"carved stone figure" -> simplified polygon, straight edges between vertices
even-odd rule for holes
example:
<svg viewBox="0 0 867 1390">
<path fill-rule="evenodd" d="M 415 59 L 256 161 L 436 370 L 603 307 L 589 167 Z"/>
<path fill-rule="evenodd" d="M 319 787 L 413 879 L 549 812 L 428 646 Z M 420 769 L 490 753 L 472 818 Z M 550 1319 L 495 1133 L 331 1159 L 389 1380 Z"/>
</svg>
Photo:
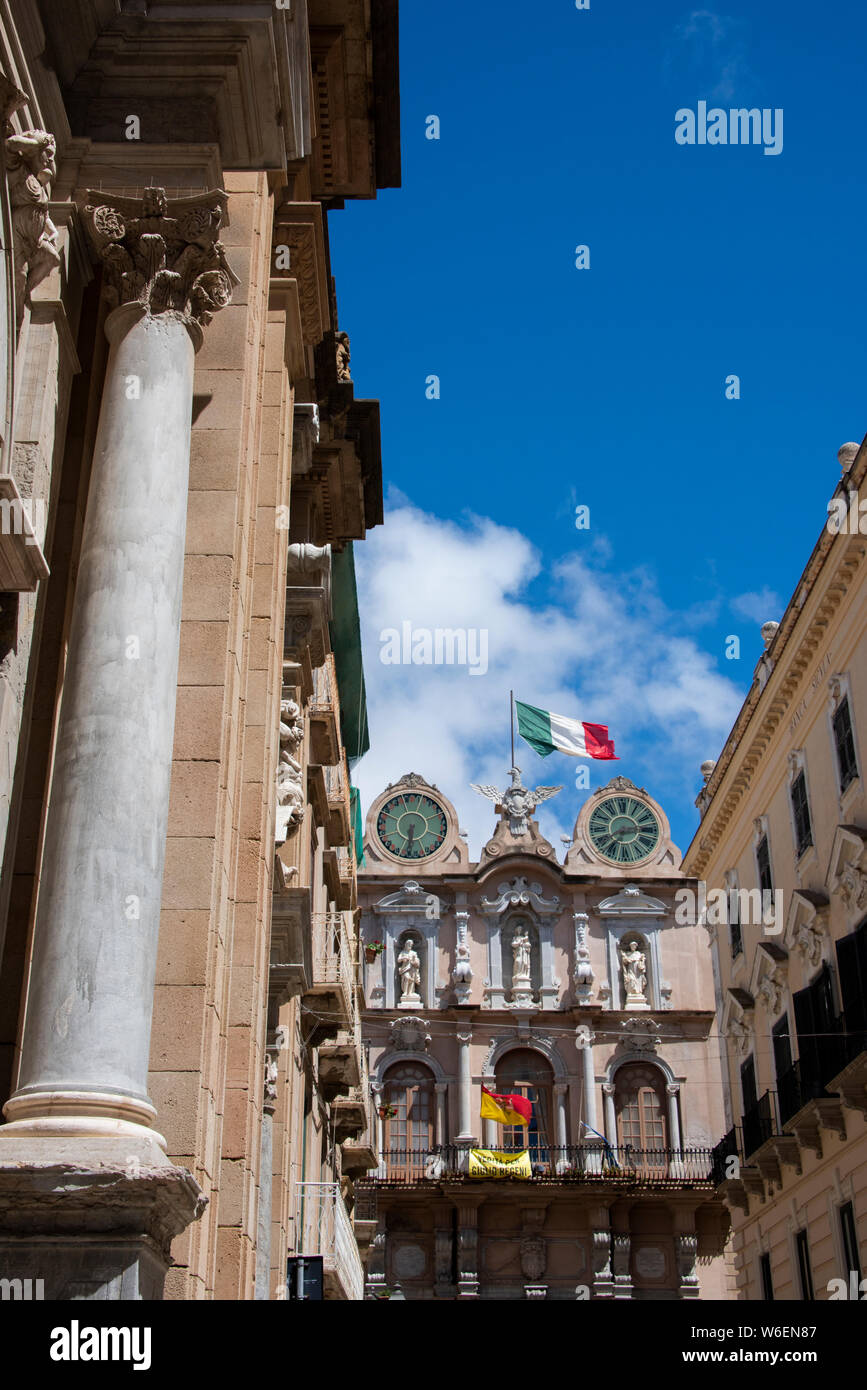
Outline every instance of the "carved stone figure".
<svg viewBox="0 0 867 1390">
<path fill-rule="evenodd" d="M 839 879 L 839 892 L 845 904 L 851 909 L 861 909 L 867 902 L 867 876 L 861 868 L 848 862 L 844 867 Z"/>
<path fill-rule="evenodd" d="M 103 263 L 105 292 L 112 306 L 138 303 L 148 315 L 174 314 L 182 318 L 197 347 L 202 342 L 202 327 L 208 325 L 214 313 L 228 304 L 239 279 L 229 266 L 219 236 L 227 195 L 218 191 L 191 198 L 168 200 L 164 188 L 149 188 L 138 198 L 119 197 L 91 190 L 88 196 L 95 201 L 84 209 L 91 242 Z"/>
<path fill-rule="evenodd" d="M 531 959 L 531 942 L 525 923 L 519 923 L 516 927 L 512 939 L 513 967 L 513 985 L 530 983 Z"/>
<path fill-rule="evenodd" d="M 280 846 L 288 839 L 290 831 L 296 829 L 303 819 L 304 807 L 303 775 L 301 765 L 294 755 L 302 741 L 304 729 L 299 706 L 293 699 L 281 701 L 281 717 L 279 729 L 280 749 L 276 778 L 277 804 L 275 831 L 275 843 Z"/>
<path fill-rule="evenodd" d="M 414 947 L 414 938 L 408 938 L 398 957 L 397 962 L 401 985 L 401 1004 L 417 1004 L 421 1002 L 418 990 L 420 983 L 420 959 Z"/>
<path fill-rule="evenodd" d="M 529 820 L 537 806 L 560 791 L 563 786 L 541 786 L 532 791 L 524 787 L 521 782 L 521 770 L 514 766 L 511 770 L 512 785 L 504 792 L 491 785 L 470 784 L 472 789 L 501 807 L 503 815 L 509 818 L 509 831 L 516 839 L 529 833 Z"/>
<path fill-rule="evenodd" d="M 351 382 L 350 367 L 350 360 L 351 356 L 349 335 L 343 331 L 336 333 L 336 353 L 337 375 L 339 382 Z"/>
<path fill-rule="evenodd" d="M 623 943 L 620 950 L 624 989 L 627 997 L 627 1003 L 634 1002 L 646 1003 L 646 956 L 638 939 L 634 937 L 631 941 Z"/>
<path fill-rule="evenodd" d="M 456 1003 L 461 1004 L 468 1004 L 470 1000 L 473 975 L 470 963 L 470 951 L 467 941 L 467 930 L 469 913 L 465 911 L 456 911 L 457 925 L 457 935 L 456 956 L 453 977 L 456 993 Z"/>
<path fill-rule="evenodd" d="M 48 214 L 52 181 L 56 174 L 56 145 L 54 136 L 44 130 L 31 130 L 19 135 L 12 135 L 6 139 L 7 167 L 14 249 L 16 322 L 20 330 L 26 299 L 32 291 L 61 261 L 57 231 Z"/>
</svg>

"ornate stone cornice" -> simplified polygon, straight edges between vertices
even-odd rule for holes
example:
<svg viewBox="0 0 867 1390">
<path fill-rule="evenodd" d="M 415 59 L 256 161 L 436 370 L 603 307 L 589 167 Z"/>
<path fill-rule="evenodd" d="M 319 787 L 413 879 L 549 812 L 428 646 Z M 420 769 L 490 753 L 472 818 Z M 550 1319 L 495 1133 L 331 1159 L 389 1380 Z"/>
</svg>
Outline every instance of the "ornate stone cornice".
<svg viewBox="0 0 867 1390">
<path fill-rule="evenodd" d="M 89 191 L 84 217 L 92 245 L 103 265 L 105 292 L 112 306 L 139 305 L 143 313 L 153 317 L 172 315 L 182 318 L 198 350 L 203 338 L 202 329 L 219 309 L 226 307 L 239 280 L 229 266 L 219 236 L 228 196 L 218 190 L 187 199 L 168 199 L 163 188 L 146 189 L 140 199 Z"/>
<path fill-rule="evenodd" d="M 827 636 L 830 623 L 840 606 L 867 551 L 864 537 L 836 535 L 824 528 L 771 645 L 774 667 L 771 677 L 764 685 L 755 679 L 702 795 L 704 811 L 701 827 L 686 856 L 690 874 L 702 877 L 772 740 L 785 719 L 792 700 Z M 831 562 L 835 546 L 839 562 L 825 582 L 821 600 L 798 641 L 794 634 L 807 602 L 825 567 Z M 846 486 L 857 489 L 867 472 L 867 455 L 846 478 Z M 723 795 L 723 782 L 737 760 L 735 775 Z"/>
</svg>

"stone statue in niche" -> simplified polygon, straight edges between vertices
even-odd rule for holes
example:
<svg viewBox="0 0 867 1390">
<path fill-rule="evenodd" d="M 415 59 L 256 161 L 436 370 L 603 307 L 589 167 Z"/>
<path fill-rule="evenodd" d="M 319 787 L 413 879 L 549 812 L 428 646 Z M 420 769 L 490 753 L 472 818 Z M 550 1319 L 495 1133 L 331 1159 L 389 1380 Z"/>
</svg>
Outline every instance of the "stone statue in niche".
<svg viewBox="0 0 867 1390">
<path fill-rule="evenodd" d="M 15 262 L 16 325 L 20 328 L 27 296 L 61 261 L 57 230 L 48 214 L 52 182 L 56 174 L 56 145 L 54 136 L 44 130 L 33 130 L 8 137 L 6 143 L 8 183 L 11 207 Z"/>
<path fill-rule="evenodd" d="M 521 922 L 516 925 L 512 938 L 513 970 L 512 974 L 513 986 L 530 984 L 531 960 L 531 943 L 526 923 Z"/>
<path fill-rule="evenodd" d="M 401 989 L 400 1006 L 417 1005 L 421 1003 L 419 992 L 421 960 L 415 948 L 415 939 L 411 937 L 406 940 L 397 960 Z"/>
<path fill-rule="evenodd" d="M 646 989 L 647 982 L 646 965 L 646 954 L 641 948 L 641 943 L 636 937 L 621 945 L 621 960 L 624 990 L 626 995 L 626 1004 L 647 1004 Z"/>
</svg>

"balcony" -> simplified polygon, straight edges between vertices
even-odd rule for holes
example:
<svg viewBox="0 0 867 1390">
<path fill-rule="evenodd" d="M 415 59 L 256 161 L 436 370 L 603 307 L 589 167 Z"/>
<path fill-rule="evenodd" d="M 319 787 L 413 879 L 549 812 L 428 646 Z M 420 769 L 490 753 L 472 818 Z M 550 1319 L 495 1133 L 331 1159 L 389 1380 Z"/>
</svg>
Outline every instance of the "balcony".
<svg viewBox="0 0 867 1390">
<path fill-rule="evenodd" d="M 586 1144 L 566 1147 L 546 1146 L 529 1149 L 532 1177 L 498 1176 L 470 1176 L 468 1150 L 464 1147 L 449 1145 L 426 1149 L 388 1149 L 369 1180 L 379 1185 L 398 1186 L 457 1181 L 489 1183 L 493 1181 L 548 1183 L 574 1182 L 631 1189 L 638 1187 L 680 1187 L 698 1184 L 710 1186 L 712 1181 L 712 1153 L 711 1149 L 647 1150 Z"/>
<path fill-rule="evenodd" d="M 745 1112 L 742 1119 L 743 1150 L 745 1159 L 749 1160 L 754 1153 L 758 1150 L 775 1134 L 779 1132 L 773 1093 L 768 1090 L 756 1103 Z"/>
<path fill-rule="evenodd" d="M 338 912 L 314 914 L 311 962 L 311 978 L 302 998 L 307 1040 L 315 1045 L 327 1036 L 336 1036 L 341 1029 L 351 1031 L 354 1026 L 355 1000 L 355 968 L 352 950 L 343 915 Z"/>
<path fill-rule="evenodd" d="M 326 823 L 328 839 L 333 847 L 345 847 L 351 842 L 351 822 L 349 784 L 344 762 L 324 767 L 328 818 Z"/>
<path fill-rule="evenodd" d="M 342 1172 L 351 1177 L 365 1174 L 375 1167 L 377 1162 L 375 1147 L 375 1122 L 366 1056 L 361 1052 L 361 1080 L 350 1092 L 348 1098 L 336 1100 L 332 1106 L 337 1139 L 342 1142 Z"/>
<path fill-rule="evenodd" d="M 323 1256 L 324 1295 L 331 1300 L 362 1301 L 364 1285 L 363 1269 L 351 1220 L 347 1212 L 337 1183 L 300 1182 L 295 1184 L 296 1221 L 296 1255 L 319 1255 Z"/>
<path fill-rule="evenodd" d="M 838 1093 L 845 1104 L 867 1116 L 867 1034 L 860 1031 L 844 1034 L 844 1066 L 828 1081 L 828 1089 Z"/>
<path fill-rule="evenodd" d="M 318 1050 L 318 1077 L 320 1086 L 327 1100 L 332 1100 L 340 1094 L 349 1095 L 350 1091 L 361 1082 L 361 1060 L 360 1043 L 357 1035 L 346 1032 L 339 1032 L 335 1040 L 320 1044 Z"/>
<path fill-rule="evenodd" d="M 324 766 L 338 764 L 340 756 L 339 707 L 333 657 L 329 654 L 324 664 L 313 670 L 313 693 L 308 708 L 311 742 L 311 760 Z"/>
</svg>

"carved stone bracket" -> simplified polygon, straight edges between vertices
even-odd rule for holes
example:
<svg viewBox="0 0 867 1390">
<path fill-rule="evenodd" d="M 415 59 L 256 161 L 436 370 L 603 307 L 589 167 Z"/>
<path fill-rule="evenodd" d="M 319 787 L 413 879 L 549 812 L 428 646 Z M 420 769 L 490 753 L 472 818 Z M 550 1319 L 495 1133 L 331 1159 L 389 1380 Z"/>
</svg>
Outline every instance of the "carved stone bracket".
<svg viewBox="0 0 867 1390">
<path fill-rule="evenodd" d="M 56 144 L 54 136 L 43 130 L 31 130 L 6 138 L 7 176 L 11 209 L 15 272 L 16 325 L 20 329 L 26 302 L 33 289 L 61 263 L 58 233 L 48 213 L 52 182 L 56 174 Z"/>
</svg>

